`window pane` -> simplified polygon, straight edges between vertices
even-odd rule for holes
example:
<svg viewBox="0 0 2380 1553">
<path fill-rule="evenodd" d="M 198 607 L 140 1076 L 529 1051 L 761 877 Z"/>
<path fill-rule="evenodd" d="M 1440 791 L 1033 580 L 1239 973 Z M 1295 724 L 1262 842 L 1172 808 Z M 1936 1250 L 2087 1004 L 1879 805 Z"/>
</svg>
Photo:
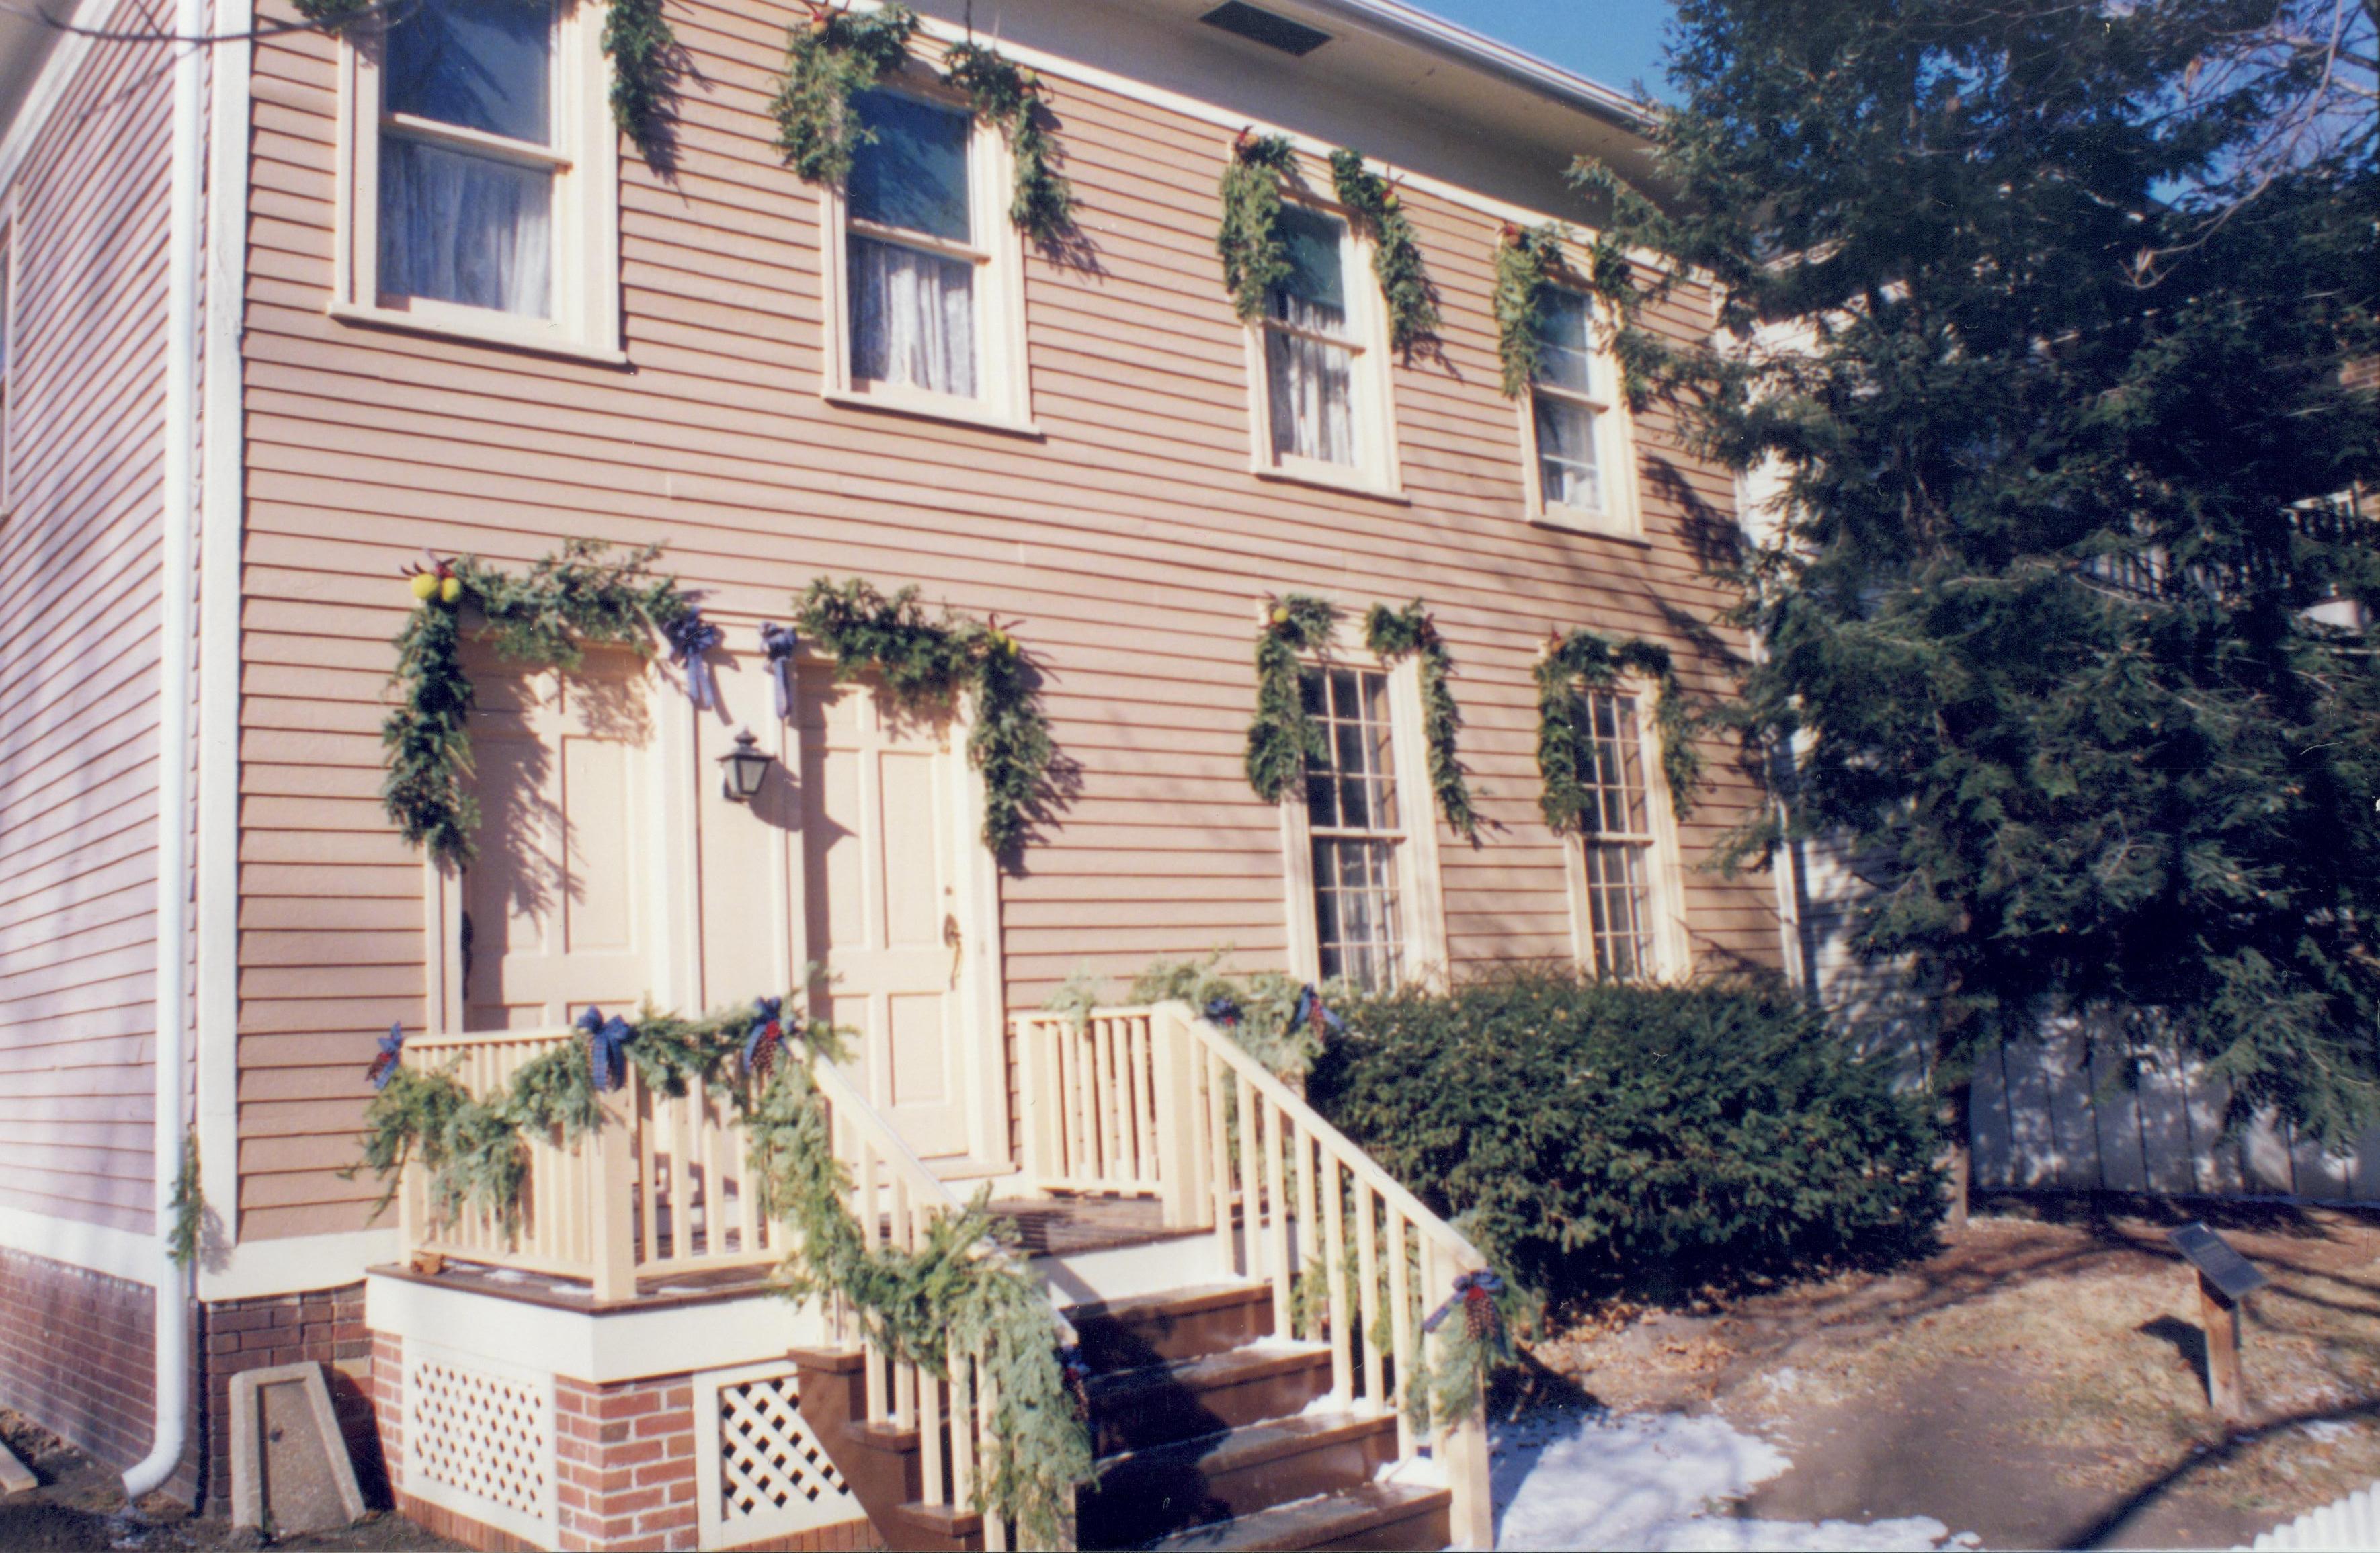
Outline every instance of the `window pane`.
<svg viewBox="0 0 2380 1553">
<path fill-rule="evenodd" d="M 846 189 L 849 212 L 856 218 L 964 243 L 972 240 L 968 192 L 967 162 L 971 126 L 961 113 L 888 91 L 871 91 L 857 94 L 852 104 L 858 125 L 874 136 L 856 144 Z"/>
<path fill-rule="evenodd" d="M 1293 205 L 1284 205 L 1276 229 L 1281 238 L 1292 270 L 1290 277 L 1274 290 L 1276 294 L 1318 306 L 1334 316 L 1334 327 L 1342 327 L 1345 306 L 1342 251 L 1343 224 L 1334 218 Z"/>
<path fill-rule="evenodd" d="M 1318 837 L 1312 843 L 1320 969 L 1324 978 L 1343 977 L 1369 989 L 1387 990 L 1396 986 L 1400 967 L 1402 933 L 1394 888 L 1393 842 Z"/>
<path fill-rule="evenodd" d="M 431 298 L 540 318 L 550 315 L 552 174 L 542 170 L 419 142 L 391 134 L 381 141 L 379 289 L 384 296 Z"/>
<path fill-rule="evenodd" d="M 418 0 L 395 10 L 387 36 L 385 103 L 388 112 L 408 114 L 541 145 L 551 143 L 549 103 L 552 20 L 551 0 Z"/>
<path fill-rule="evenodd" d="M 1596 394 L 1589 302 L 1577 293 L 1556 290 L 1543 317 L 1542 347 L 1537 380 L 1583 394 Z"/>
<path fill-rule="evenodd" d="M 1542 495 L 1543 504 L 1598 512 L 1605 510 L 1596 443 L 1597 415 L 1582 404 L 1540 394 L 1535 397 L 1535 419 Z"/>
<path fill-rule="evenodd" d="M 1646 974 L 1651 965 L 1650 911 L 1645 845 L 1599 842 L 1591 839 L 1584 843 L 1590 943 L 1596 974 L 1623 980 Z"/>
<path fill-rule="evenodd" d="M 849 246 L 852 321 L 852 376 L 856 380 L 908 384 L 936 392 L 971 398 L 977 394 L 971 263 L 855 236 Z"/>
<path fill-rule="evenodd" d="M 1275 457 L 1295 456 L 1350 466 L 1356 463 L 1351 402 L 1353 354 L 1347 348 L 1267 330 L 1268 370 L 1272 447 Z"/>
<path fill-rule="evenodd" d="M 1586 829 L 1607 836 L 1646 836 L 1649 827 L 1644 782 L 1645 764 L 1635 697 L 1597 691 L 1581 697 L 1575 714 L 1586 746 L 1580 777 L 1587 791 L 1587 806 L 1581 820 Z"/>
</svg>

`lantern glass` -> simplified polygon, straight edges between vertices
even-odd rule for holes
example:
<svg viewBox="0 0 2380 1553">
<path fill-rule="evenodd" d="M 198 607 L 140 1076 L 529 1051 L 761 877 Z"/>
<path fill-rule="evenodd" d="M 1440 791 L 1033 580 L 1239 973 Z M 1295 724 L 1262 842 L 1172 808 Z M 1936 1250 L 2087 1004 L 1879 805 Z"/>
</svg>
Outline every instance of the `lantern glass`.
<svg viewBox="0 0 2380 1553">
<path fill-rule="evenodd" d="M 747 729 L 737 734 L 735 749 L 718 758 L 722 775 L 722 794 L 730 802 L 749 803 L 760 791 L 772 760 L 771 756 L 759 748 L 757 737 Z"/>
</svg>

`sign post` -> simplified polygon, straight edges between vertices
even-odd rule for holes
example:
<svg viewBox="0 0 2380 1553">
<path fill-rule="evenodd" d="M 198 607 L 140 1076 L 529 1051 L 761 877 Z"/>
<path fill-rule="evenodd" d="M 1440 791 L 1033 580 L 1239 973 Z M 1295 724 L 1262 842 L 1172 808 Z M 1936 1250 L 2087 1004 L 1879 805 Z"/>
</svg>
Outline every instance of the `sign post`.
<svg viewBox="0 0 2380 1553">
<path fill-rule="evenodd" d="M 2240 1308 L 2246 1296 L 2267 1282 L 2266 1277 L 2214 1231 L 2200 1222 L 2169 1232 L 2168 1239 L 2191 1264 L 2196 1273 L 2205 1345 L 2209 1401 L 2217 1414 L 2228 1422 L 2239 1422 L 2246 1415 L 2240 1361 Z"/>
</svg>

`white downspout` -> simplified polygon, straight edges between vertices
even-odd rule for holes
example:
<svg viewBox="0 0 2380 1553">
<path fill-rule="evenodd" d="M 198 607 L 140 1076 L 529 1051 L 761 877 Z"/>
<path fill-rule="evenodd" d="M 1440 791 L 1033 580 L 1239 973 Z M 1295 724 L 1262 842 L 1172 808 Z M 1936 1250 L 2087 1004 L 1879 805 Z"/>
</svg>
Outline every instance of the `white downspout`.
<svg viewBox="0 0 2380 1553">
<path fill-rule="evenodd" d="M 203 45 L 184 41 L 174 62 L 169 184 L 168 286 L 164 370 L 160 631 L 153 1159 L 155 1175 L 154 1423 L 151 1453 L 123 1475 L 128 1505 L 164 1484 L 180 1464 L 186 1446 L 190 1396 L 188 1271 L 171 1258 L 174 1183 L 186 1149 L 187 983 L 189 868 L 189 741 L 197 424 L 197 312 L 200 251 Z M 207 25 L 205 0 L 176 0 L 175 32 L 182 40 L 200 39 Z"/>
</svg>

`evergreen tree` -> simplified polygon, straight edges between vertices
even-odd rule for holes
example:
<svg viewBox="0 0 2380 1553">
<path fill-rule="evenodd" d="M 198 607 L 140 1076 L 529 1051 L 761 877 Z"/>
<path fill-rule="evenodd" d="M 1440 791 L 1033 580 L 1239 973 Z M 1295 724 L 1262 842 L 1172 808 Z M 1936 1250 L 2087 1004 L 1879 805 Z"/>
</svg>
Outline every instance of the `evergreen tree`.
<svg viewBox="0 0 2380 1553">
<path fill-rule="evenodd" d="M 1887 864 L 1860 930 L 1866 952 L 1911 958 L 1936 1010 L 1937 1072 L 1963 1186 L 1967 1074 L 1976 1054 L 2055 1010 L 2119 1012 L 2137 1054 L 2175 1046 L 2231 1085 L 2233 1122 L 2268 1106 L 2325 1141 L 2346 1137 L 2380 1100 L 2380 634 L 2350 624 L 2380 613 L 2380 549 L 2370 510 L 2380 442 L 2370 374 L 2380 275 L 2370 100 L 2371 9 L 2323 3 L 2345 46 L 2308 44 L 2311 0 L 1682 0 L 1670 56 L 1682 102 L 1658 126 L 1659 208 L 1598 165 L 1577 176 L 1613 212 L 1593 262 L 1633 396 L 1671 399 L 1706 451 L 1782 477 L 1777 539 L 1744 559 L 1742 620 L 1762 638 L 1738 715 L 1757 756 L 1791 755 L 1790 825 L 1846 840 Z M 1716 280 L 1721 325 L 1710 348 L 1667 347 L 1635 320 L 1683 272 Z M 1731 862 L 1767 856 L 1779 820 L 1735 835 Z"/>
</svg>

